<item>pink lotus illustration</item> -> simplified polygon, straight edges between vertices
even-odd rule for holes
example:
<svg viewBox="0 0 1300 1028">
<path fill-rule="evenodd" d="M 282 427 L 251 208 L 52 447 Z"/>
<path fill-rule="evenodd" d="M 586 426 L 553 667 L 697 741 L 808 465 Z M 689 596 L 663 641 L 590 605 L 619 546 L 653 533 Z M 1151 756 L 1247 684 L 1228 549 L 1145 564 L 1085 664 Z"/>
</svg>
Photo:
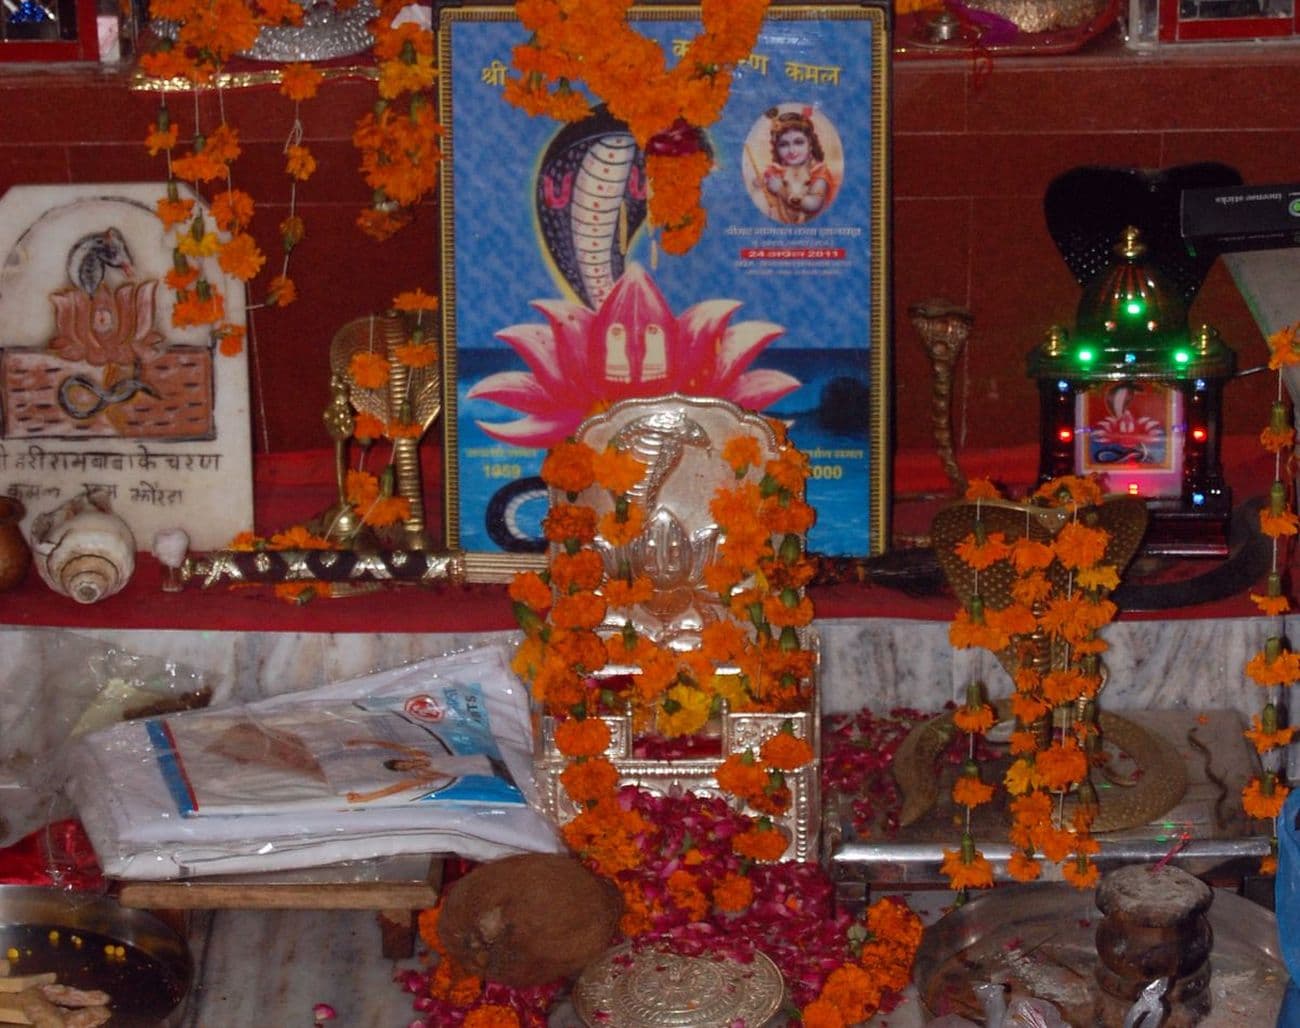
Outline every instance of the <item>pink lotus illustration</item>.
<svg viewBox="0 0 1300 1028">
<path fill-rule="evenodd" d="M 50 294 L 56 317 L 56 335 L 48 345 L 60 357 L 69 361 L 83 361 L 95 366 L 114 364 L 132 366 L 138 361 L 146 361 L 159 355 L 163 341 L 163 335 L 154 328 L 155 296 L 158 280 L 127 282 L 112 288 L 101 282 L 92 294 L 77 288 L 67 288 Z"/>
<path fill-rule="evenodd" d="M 650 275 L 639 264 L 631 263 L 597 310 L 564 300 L 538 300 L 532 304 L 549 322 L 515 325 L 496 333 L 520 355 L 530 370 L 501 372 L 487 376 L 469 389 L 468 398 L 490 400 L 526 415 L 507 423 L 477 423 L 491 437 L 511 444 L 545 447 L 572 435 L 584 419 L 620 400 L 673 393 L 724 398 L 744 408 L 760 411 L 800 387 L 800 380 L 778 370 L 747 370 L 762 351 L 785 332 L 783 326 L 759 321 L 730 322 L 740 303 L 729 299 L 705 300 L 675 316 Z"/>
</svg>

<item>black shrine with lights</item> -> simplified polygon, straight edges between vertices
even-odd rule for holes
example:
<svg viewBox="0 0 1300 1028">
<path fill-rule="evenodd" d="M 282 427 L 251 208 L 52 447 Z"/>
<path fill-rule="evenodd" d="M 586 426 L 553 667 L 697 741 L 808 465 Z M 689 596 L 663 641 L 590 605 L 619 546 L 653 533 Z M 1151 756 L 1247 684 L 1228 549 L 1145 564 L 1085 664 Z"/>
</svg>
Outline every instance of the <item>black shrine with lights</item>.
<svg viewBox="0 0 1300 1028">
<path fill-rule="evenodd" d="M 1224 480 L 1220 450 L 1222 392 L 1235 369 L 1235 355 L 1209 325 L 1189 333 L 1186 304 L 1149 260 L 1138 229 L 1127 226 L 1114 250 L 1114 260 L 1086 285 L 1079 304 L 1074 334 L 1056 326 L 1029 356 L 1029 373 L 1038 382 L 1041 412 L 1040 483 L 1065 474 L 1102 476 L 1107 491 L 1145 497 L 1150 516 L 1143 552 L 1164 556 L 1226 556 L 1232 495 Z"/>
</svg>

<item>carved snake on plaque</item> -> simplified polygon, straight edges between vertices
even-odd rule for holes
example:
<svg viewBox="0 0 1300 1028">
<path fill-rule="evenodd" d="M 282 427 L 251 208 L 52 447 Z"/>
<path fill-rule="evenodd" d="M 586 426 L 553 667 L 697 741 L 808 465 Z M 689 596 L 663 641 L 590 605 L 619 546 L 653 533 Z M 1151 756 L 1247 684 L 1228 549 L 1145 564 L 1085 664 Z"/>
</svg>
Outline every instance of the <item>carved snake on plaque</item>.
<svg viewBox="0 0 1300 1028">
<path fill-rule="evenodd" d="M 623 272 L 626 252 L 647 214 L 644 156 L 626 127 L 600 106 L 590 116 L 559 131 L 543 153 L 535 185 L 534 204 L 543 243 L 558 272 L 582 303 L 597 310 Z"/>
</svg>

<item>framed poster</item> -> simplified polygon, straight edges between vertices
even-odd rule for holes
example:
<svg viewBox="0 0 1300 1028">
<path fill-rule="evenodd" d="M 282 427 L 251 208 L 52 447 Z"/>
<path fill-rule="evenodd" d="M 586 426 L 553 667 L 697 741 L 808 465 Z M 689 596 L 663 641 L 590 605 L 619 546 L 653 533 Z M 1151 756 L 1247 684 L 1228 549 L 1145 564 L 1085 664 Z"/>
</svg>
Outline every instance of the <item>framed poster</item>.
<svg viewBox="0 0 1300 1028">
<path fill-rule="evenodd" d="M 529 116 L 502 99 L 512 49 L 528 38 L 510 6 L 453 7 L 440 11 L 440 100 L 444 137 L 441 214 L 446 544 L 452 549 L 501 558 L 502 571 L 541 562 L 545 492 L 538 474 L 545 449 L 573 432 L 582 419 L 622 398 L 671 394 L 720 396 L 787 423 L 792 440 L 811 460 L 808 498 L 819 514 L 808 547 L 830 556 L 866 555 L 883 551 L 887 540 L 888 424 L 887 141 L 889 43 L 883 7 L 844 4 L 771 8 L 752 53 L 736 70 L 727 107 L 706 135 L 715 163 L 702 188 L 708 222 L 700 241 L 683 256 L 664 255 L 646 224 L 644 157 L 625 128 L 600 107 L 576 124 Z M 698 7 L 648 6 L 631 9 L 636 28 L 676 55 L 699 30 Z"/>
</svg>

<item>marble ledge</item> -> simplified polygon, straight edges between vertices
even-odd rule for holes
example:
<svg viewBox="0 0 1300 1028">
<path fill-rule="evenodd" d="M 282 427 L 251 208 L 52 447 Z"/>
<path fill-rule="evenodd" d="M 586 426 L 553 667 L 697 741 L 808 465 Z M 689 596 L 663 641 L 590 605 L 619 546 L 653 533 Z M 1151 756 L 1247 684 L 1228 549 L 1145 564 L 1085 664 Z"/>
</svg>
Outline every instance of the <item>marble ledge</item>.
<svg viewBox="0 0 1300 1028">
<path fill-rule="evenodd" d="M 67 629 L 12 627 L 0 629 L 0 740 L 15 740 L 19 728 L 27 746 L 43 739 L 50 742 L 76 718 L 94 691 L 93 663 L 107 651 L 168 662 L 199 673 L 212 688 L 214 705 L 299 691 L 451 650 L 494 643 L 513 645 L 518 637 L 514 631 L 459 633 L 313 633 Z M 971 676 L 985 678 L 994 697 L 1010 692 L 1010 681 L 994 659 L 983 651 L 953 651 L 948 642 L 948 621 L 893 618 L 848 618 L 817 621 L 821 645 L 821 702 L 825 714 L 898 707 L 937 710 L 950 700 L 961 700 Z M 1182 708 L 1234 708 L 1246 716 L 1258 711 L 1259 695 L 1243 676 L 1243 664 L 1260 648 L 1273 622 L 1255 617 L 1121 621 L 1106 627 L 1108 679 L 1102 701 L 1111 709 Z M 1 760 L 12 742 L 0 741 Z"/>
</svg>

